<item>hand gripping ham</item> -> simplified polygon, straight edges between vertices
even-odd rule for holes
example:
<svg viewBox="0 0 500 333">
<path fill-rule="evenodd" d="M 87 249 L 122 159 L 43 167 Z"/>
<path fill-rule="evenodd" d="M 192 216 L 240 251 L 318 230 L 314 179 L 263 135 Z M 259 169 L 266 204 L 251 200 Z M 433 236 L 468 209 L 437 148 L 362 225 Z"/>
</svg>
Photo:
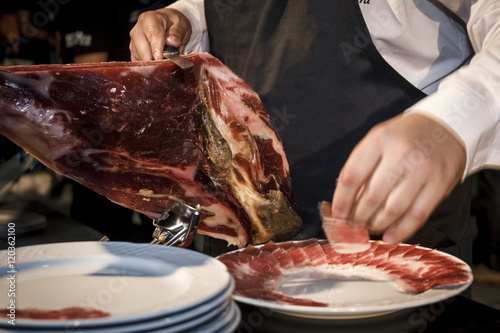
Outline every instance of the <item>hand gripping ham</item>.
<svg viewBox="0 0 500 333">
<path fill-rule="evenodd" d="M 198 205 L 215 214 L 201 222 L 198 227 L 199 233 L 222 239 L 238 246 L 290 239 L 300 231 L 302 222 L 296 213 L 288 165 L 281 141 L 257 94 L 237 76 L 216 59 L 207 54 L 196 54 L 186 57 L 194 65 L 187 69 L 181 69 L 170 61 L 22 66 L 0 68 L 0 132 L 55 171 L 75 180 L 121 205 L 137 211 L 156 220 L 173 201 L 182 200 L 192 205 Z"/>
</svg>

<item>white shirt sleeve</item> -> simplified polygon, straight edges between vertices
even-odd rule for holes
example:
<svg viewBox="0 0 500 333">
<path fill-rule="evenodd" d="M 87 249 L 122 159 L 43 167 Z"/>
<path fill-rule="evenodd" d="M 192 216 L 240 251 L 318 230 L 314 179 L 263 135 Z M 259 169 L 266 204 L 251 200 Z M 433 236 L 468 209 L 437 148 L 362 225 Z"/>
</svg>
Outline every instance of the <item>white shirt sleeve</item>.
<svg viewBox="0 0 500 333">
<path fill-rule="evenodd" d="M 441 120 L 450 126 L 466 146 L 467 162 L 463 178 L 485 167 L 500 166 L 500 1 L 484 0 L 469 6 L 470 12 L 465 14 L 460 12 L 461 17 L 466 17 L 467 31 L 472 45 L 476 53 L 469 64 L 452 73 L 440 83 L 437 91 L 410 108 L 409 112 L 416 112 L 426 114 Z M 463 11 L 463 6 L 456 7 Z"/>
<path fill-rule="evenodd" d="M 179 0 L 168 6 L 168 8 L 176 9 L 181 12 L 187 17 L 191 24 L 192 32 L 191 36 L 186 46 L 185 51 L 186 54 L 203 52 L 208 52 L 209 49 L 204 8 L 204 0 Z"/>
</svg>

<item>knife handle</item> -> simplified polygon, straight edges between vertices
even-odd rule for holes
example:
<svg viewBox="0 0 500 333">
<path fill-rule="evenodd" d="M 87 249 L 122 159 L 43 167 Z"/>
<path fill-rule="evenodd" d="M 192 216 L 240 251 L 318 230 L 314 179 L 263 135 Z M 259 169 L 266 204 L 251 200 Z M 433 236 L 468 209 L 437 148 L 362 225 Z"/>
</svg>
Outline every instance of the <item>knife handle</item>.
<svg viewBox="0 0 500 333">
<path fill-rule="evenodd" d="M 168 45 L 165 45 L 164 49 L 163 50 L 163 57 L 166 58 L 170 55 L 179 55 L 179 49 L 176 47 Z"/>
</svg>

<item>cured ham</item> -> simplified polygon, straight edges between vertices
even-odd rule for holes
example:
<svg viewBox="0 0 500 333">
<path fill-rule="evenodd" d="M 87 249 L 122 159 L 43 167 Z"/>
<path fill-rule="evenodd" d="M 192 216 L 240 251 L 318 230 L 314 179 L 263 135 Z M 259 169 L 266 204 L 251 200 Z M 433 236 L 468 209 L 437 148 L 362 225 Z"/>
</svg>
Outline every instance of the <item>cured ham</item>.
<svg viewBox="0 0 500 333">
<path fill-rule="evenodd" d="M 290 239 L 300 231 L 302 221 L 296 213 L 288 165 L 281 141 L 256 93 L 218 60 L 207 54 L 193 54 L 186 58 L 194 64 L 190 69 L 181 69 L 170 61 L 56 65 L 18 66 L 0 68 L 0 132 L 55 171 L 79 182 L 116 203 L 157 219 L 171 203 L 180 199 L 192 205 L 199 205 L 216 215 L 204 220 L 198 227 L 199 233 L 226 240 L 230 244 L 242 247 L 250 243 L 254 244 Z"/>
<path fill-rule="evenodd" d="M 348 221 L 335 218 L 332 216 L 331 207 L 331 203 L 323 201 L 318 206 L 323 229 L 326 237 L 331 243 L 336 251 L 342 253 L 355 253 L 364 251 L 370 248 L 370 242 L 368 230 L 364 227 L 351 226 Z"/>
<path fill-rule="evenodd" d="M 20 309 L 16 309 L 16 317 L 24 319 L 49 320 L 59 320 L 82 319 L 87 319 L 109 317 L 110 314 L 97 309 L 77 307 L 70 307 L 57 310 L 45 310 L 33 308 Z M 8 311 L 2 309 L 1 313 L 7 316 Z"/>
<path fill-rule="evenodd" d="M 333 249 L 332 244 L 326 240 L 309 239 L 304 241 L 290 241 L 279 243 L 270 242 L 261 247 L 249 246 L 244 249 L 221 255 L 219 258 L 227 267 L 236 281 L 235 294 L 251 298 L 286 304 L 325 307 L 329 304 L 305 298 L 293 297 L 279 291 L 279 286 L 290 277 L 302 274 L 305 277 L 315 279 L 359 279 L 390 282 L 400 293 L 418 294 L 433 288 L 451 288 L 460 286 L 471 281 L 471 272 L 469 266 L 458 259 L 435 250 L 407 244 L 387 244 L 380 241 L 371 241 L 367 250 L 357 253 L 340 253 Z"/>
</svg>

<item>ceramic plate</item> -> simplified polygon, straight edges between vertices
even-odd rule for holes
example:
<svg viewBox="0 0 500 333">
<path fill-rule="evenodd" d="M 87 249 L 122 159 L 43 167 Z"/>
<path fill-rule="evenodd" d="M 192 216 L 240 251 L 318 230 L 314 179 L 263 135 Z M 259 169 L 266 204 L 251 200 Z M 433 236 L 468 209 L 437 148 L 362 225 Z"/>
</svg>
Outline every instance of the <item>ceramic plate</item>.
<svg viewBox="0 0 500 333">
<path fill-rule="evenodd" d="M 51 244 L 23 247 L 16 249 L 16 291 L 15 300 L 17 309 L 33 308 L 43 310 L 58 310 L 70 307 L 89 308 L 109 313 L 109 317 L 77 320 L 44 320 L 16 319 L 16 327 L 88 327 L 118 325 L 154 318 L 170 316 L 195 309 L 199 306 L 212 300 L 231 287 L 232 278 L 223 264 L 206 255 L 186 249 L 155 245 L 118 242 L 77 242 Z M 7 265 L 7 253 L 1 253 L 0 258 L 0 290 L 6 290 L 9 282 L 6 278 L 11 270 Z M 4 310 L 10 300 L 2 297 L 1 305 Z"/>
</svg>

